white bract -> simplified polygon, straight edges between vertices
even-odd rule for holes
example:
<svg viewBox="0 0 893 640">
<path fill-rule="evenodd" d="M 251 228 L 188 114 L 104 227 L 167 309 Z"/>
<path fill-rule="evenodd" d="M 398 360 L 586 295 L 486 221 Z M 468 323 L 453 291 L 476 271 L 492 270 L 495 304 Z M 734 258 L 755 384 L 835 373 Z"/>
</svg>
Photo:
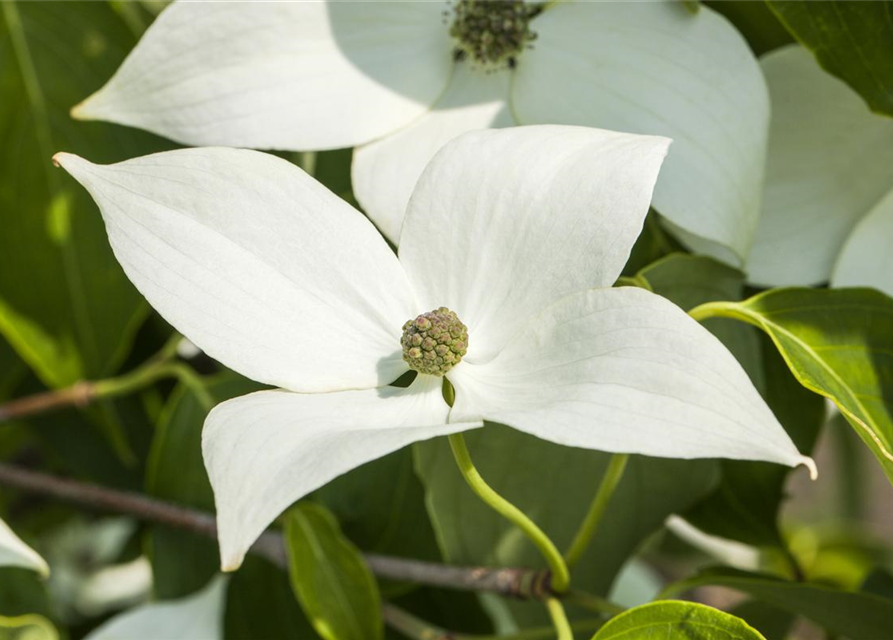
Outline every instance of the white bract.
<svg viewBox="0 0 893 640">
<path fill-rule="evenodd" d="M 873 286 L 893 296 L 893 172 L 893 122 L 889 117 L 873 114 L 863 100 L 844 83 L 821 69 L 812 55 L 801 46 L 794 45 L 769 53 L 762 60 L 772 99 L 772 120 L 763 210 L 756 241 L 748 260 L 747 273 L 753 283 L 765 286 L 812 285 L 830 281 L 833 286 Z"/>
<path fill-rule="evenodd" d="M 221 148 L 181 149 L 102 167 L 65 153 L 55 159 L 90 191 L 102 211 L 113 250 L 131 280 L 165 318 L 210 356 L 253 379 L 284 389 L 257 392 L 219 405 L 208 416 L 202 437 L 205 461 L 216 498 L 223 568 L 235 569 L 254 540 L 291 503 L 348 470 L 419 440 L 483 426 L 484 420 L 503 423 L 549 441 L 580 447 L 672 457 L 722 457 L 812 464 L 798 452 L 732 355 L 706 330 L 665 299 L 637 288 L 613 288 L 643 223 L 669 140 L 576 127 L 544 125 L 467 133 L 446 145 L 425 169 L 410 200 L 398 259 L 368 220 L 291 163 L 259 152 Z M 444 401 L 441 376 L 419 374 L 408 388 L 387 386 L 409 370 L 401 342 L 404 323 L 442 306 L 454 311 L 467 329 L 467 351 L 457 365 L 441 367 L 456 391 L 452 408 Z M 434 342 L 418 346 L 438 353 Z"/>
<path fill-rule="evenodd" d="M 704 6 L 693 16 L 676 0 L 649 2 L 552 2 L 536 5 L 510 1 L 370 2 L 267 2 L 176 3 L 162 13 L 107 85 L 72 111 L 77 118 L 106 120 L 141 127 L 187 144 L 301 150 L 354 147 L 353 182 L 356 197 L 381 231 L 395 244 L 399 241 L 408 199 L 423 168 L 444 143 L 467 130 L 523 124 L 574 124 L 674 138 L 674 151 L 655 190 L 654 206 L 688 244 L 738 266 L 744 261 L 757 224 L 769 116 L 767 91 L 756 60 L 741 36 L 723 17 Z M 497 15 L 488 36 L 461 21 L 470 11 Z"/>
<path fill-rule="evenodd" d="M 2 519 L 0 519 L 0 566 L 9 566 L 22 567 L 34 570 L 44 576 L 49 574 L 49 568 L 45 560 L 35 551 L 18 537 Z"/>
</svg>

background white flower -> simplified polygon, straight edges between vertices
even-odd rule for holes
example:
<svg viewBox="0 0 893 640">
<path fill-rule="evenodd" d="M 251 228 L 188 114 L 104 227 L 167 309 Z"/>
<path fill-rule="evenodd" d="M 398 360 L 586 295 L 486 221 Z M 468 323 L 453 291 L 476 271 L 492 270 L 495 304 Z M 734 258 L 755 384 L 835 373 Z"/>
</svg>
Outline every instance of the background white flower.
<svg viewBox="0 0 893 640">
<path fill-rule="evenodd" d="M 245 375 L 287 390 L 257 392 L 219 405 L 205 423 L 203 452 L 216 499 L 223 567 L 235 569 L 256 537 L 285 507 L 343 472 L 416 441 L 482 426 L 483 420 L 503 423 L 553 442 L 581 447 L 673 457 L 722 457 L 768 460 L 790 465 L 806 463 L 731 354 L 710 333 L 665 299 L 637 288 L 612 289 L 642 225 L 669 140 L 568 126 L 535 126 L 467 133 L 440 150 L 425 170 L 411 198 L 398 260 L 367 219 L 290 163 L 262 153 L 219 148 L 173 151 L 101 167 L 68 154 L 57 154 L 57 161 L 87 188 L 100 205 L 113 249 L 127 274 L 158 311 L 206 353 Z M 468 354 L 446 374 L 457 394 L 452 409 L 444 402 L 439 376 L 419 375 L 408 388 L 386 386 L 408 370 L 400 344 L 403 322 L 443 305 L 455 311 L 468 328 Z"/>
<path fill-rule="evenodd" d="M 11 566 L 22 567 L 34 570 L 45 576 L 49 574 L 49 568 L 46 562 L 41 556 L 18 537 L 2 519 L 0 519 L 0 566 Z"/>
<path fill-rule="evenodd" d="M 822 70 L 808 51 L 796 44 L 766 54 L 761 62 L 771 91 L 772 121 L 762 215 L 757 237 L 747 264 L 748 278 L 761 286 L 812 285 L 830 281 L 835 286 L 873 286 L 893 296 L 893 155 L 893 121 L 888 117 L 871 113 L 864 101 L 844 83 Z"/>
<path fill-rule="evenodd" d="M 464 0 L 453 2 L 264 2 L 176 3 L 162 13 L 108 84 L 73 111 L 76 117 L 105 120 L 141 127 L 187 144 L 309 150 L 357 146 L 353 170 L 354 194 L 388 239 L 398 242 L 409 195 L 427 162 L 446 141 L 468 130 L 517 124 L 573 124 L 672 137 L 676 144 L 654 194 L 654 205 L 688 245 L 739 266 L 748 252 L 757 222 L 769 116 L 767 92 L 756 60 L 741 36 L 725 19 L 705 6 L 693 16 L 676 0 L 652 2 L 551 2 L 528 23 L 536 38 L 498 64 L 454 59 L 461 40 L 449 35 L 456 9 L 468 6 Z M 501 1 L 488 3 L 502 10 L 516 3 Z"/>
<path fill-rule="evenodd" d="M 86 636 L 84 640 L 160 640 L 164 639 L 203 640 L 221 640 L 223 636 L 223 623 L 227 581 L 227 577 L 217 575 L 202 590 L 187 597 L 171 601 L 153 602 L 130 609 L 109 619 Z"/>
</svg>

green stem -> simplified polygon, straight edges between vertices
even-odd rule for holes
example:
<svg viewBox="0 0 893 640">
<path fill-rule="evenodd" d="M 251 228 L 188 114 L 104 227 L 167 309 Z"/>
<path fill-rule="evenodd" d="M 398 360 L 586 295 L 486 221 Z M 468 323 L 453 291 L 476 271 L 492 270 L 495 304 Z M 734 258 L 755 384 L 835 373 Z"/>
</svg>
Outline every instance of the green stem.
<svg viewBox="0 0 893 640">
<path fill-rule="evenodd" d="M 551 618 L 557 634 L 557 640 L 573 640 L 573 633 L 569 622 L 561 602 L 556 598 L 548 598 L 545 602 L 548 611 Z"/>
<path fill-rule="evenodd" d="M 610 617 L 625 612 L 625 608 L 606 599 L 600 596 L 581 591 L 571 590 L 562 598 L 569 604 L 572 604 L 584 609 Z"/>
<path fill-rule="evenodd" d="M 548 563 L 552 573 L 551 586 L 554 591 L 559 593 L 569 588 L 570 578 L 568 569 L 560 553 L 554 544 L 543 531 L 520 510 L 501 496 L 484 481 L 475 467 L 462 434 L 458 433 L 448 436 L 456 462 L 464 478 L 474 492 L 488 505 L 522 530 L 539 550 Z"/>
<path fill-rule="evenodd" d="M 613 454 L 592 503 L 578 531 L 564 556 L 567 565 L 571 566 L 579 561 L 596 531 L 609 502 L 621 479 L 629 459 L 629 454 Z"/>
<path fill-rule="evenodd" d="M 729 303 L 725 302 L 709 302 L 697 306 L 687 312 L 689 315 L 698 322 L 702 322 L 707 319 L 711 318 L 722 317 L 738 319 L 746 322 L 749 321 L 740 314 L 729 308 Z"/>
<path fill-rule="evenodd" d="M 0 406 L 0 422 L 23 418 L 66 407 L 84 407 L 96 401 L 106 400 L 140 390 L 163 378 L 175 378 L 192 392 L 204 409 L 210 410 L 216 403 L 199 376 L 188 365 L 172 360 L 176 352 L 176 345 L 182 337 L 176 336 L 155 356 L 134 370 L 117 377 L 93 382 L 83 381 L 70 387 L 41 393 L 11 401 Z"/>
</svg>

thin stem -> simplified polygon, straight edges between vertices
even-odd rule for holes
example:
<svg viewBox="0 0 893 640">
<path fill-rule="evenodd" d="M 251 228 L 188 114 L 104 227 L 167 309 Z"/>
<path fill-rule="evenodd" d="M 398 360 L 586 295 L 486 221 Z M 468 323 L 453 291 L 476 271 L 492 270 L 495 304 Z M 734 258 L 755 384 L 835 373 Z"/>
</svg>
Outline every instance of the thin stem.
<svg viewBox="0 0 893 640">
<path fill-rule="evenodd" d="M 729 308 L 728 303 L 720 302 L 709 302 L 697 306 L 687 312 L 691 317 L 699 322 L 703 322 L 705 319 L 720 317 L 741 318 Z"/>
<path fill-rule="evenodd" d="M 562 604 L 557 598 L 550 598 L 545 601 L 546 607 L 552 620 L 557 636 L 557 640 L 574 640 L 572 630 Z"/>
<path fill-rule="evenodd" d="M 622 477 L 629 458 L 629 454 L 615 454 L 611 457 L 605 473 L 601 480 L 599 487 L 586 515 L 570 546 L 564 556 L 567 565 L 571 566 L 578 562 L 587 548 L 599 525 L 602 517 Z"/>
<path fill-rule="evenodd" d="M 551 586 L 554 591 L 559 593 L 564 591 L 569 587 L 570 577 L 568 569 L 560 553 L 554 544 L 542 530 L 519 509 L 502 497 L 484 481 L 474 465 L 467 447 L 463 434 L 457 433 L 448 437 L 456 462 L 464 478 L 471 488 L 485 503 L 521 529 L 539 550 L 546 560 L 552 572 Z"/>
<path fill-rule="evenodd" d="M 382 616 L 385 623 L 403 635 L 413 640 L 460 640 L 467 637 L 454 634 L 427 622 L 385 601 L 382 605 Z"/>
<path fill-rule="evenodd" d="M 187 365 L 171 360 L 176 352 L 176 343 L 172 340 L 154 357 L 136 369 L 120 376 L 98 381 L 81 381 L 70 387 L 41 393 L 14 400 L 0 406 L 0 423 L 68 407 L 82 408 L 99 399 L 107 399 L 128 394 L 146 387 L 163 378 L 175 378 L 190 389 L 204 408 L 209 411 L 216 403 L 206 389 L 199 376 Z M 183 338 L 176 336 L 177 342 Z"/>
<path fill-rule="evenodd" d="M 606 599 L 606 598 L 585 592 L 572 590 L 562 596 L 564 601 L 584 609 L 610 617 L 616 615 L 625 611 L 625 608 Z"/>
</svg>

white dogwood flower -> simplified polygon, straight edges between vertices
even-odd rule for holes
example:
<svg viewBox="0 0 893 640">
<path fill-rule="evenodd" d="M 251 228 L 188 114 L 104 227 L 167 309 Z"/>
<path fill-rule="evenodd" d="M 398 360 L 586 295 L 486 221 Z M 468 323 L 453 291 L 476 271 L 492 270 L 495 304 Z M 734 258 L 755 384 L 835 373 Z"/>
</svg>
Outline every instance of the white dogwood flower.
<svg viewBox="0 0 893 640">
<path fill-rule="evenodd" d="M 669 301 L 638 288 L 613 288 L 642 225 L 669 140 L 576 127 L 544 125 L 467 133 L 445 146 L 425 169 L 411 198 L 398 258 L 366 218 L 289 162 L 259 152 L 221 148 L 180 149 L 101 167 L 69 154 L 58 154 L 55 160 L 87 188 L 101 208 L 113 250 L 130 279 L 163 316 L 207 354 L 248 377 L 278 387 L 225 402 L 211 412 L 204 427 L 203 452 L 216 500 L 223 567 L 234 570 L 258 535 L 291 503 L 346 471 L 416 441 L 482 426 L 485 420 L 502 423 L 550 441 L 578 447 L 670 457 L 722 457 L 767 460 L 789 465 L 806 463 L 731 354 L 712 335 Z M 420 372 L 407 389 L 389 385 L 412 368 Z M 446 404 L 441 390 L 444 375 L 455 389 L 455 405 Z"/>
<path fill-rule="evenodd" d="M 705 6 L 694 16 L 676 0 L 649 2 L 568 2 L 524 3 L 517 0 L 454 0 L 450 2 L 176 2 L 161 14 L 107 85 L 73 110 L 75 117 L 106 120 L 146 129 L 186 144 L 293 150 L 317 150 L 356 146 L 352 173 L 355 196 L 382 232 L 397 244 L 408 200 L 422 169 L 444 143 L 465 131 L 518 124 L 574 124 L 674 138 L 674 150 L 655 189 L 654 204 L 684 242 L 738 266 L 748 252 L 757 223 L 769 116 L 767 91 L 757 62 L 741 35 L 721 16 Z"/>
<path fill-rule="evenodd" d="M 822 70 L 810 52 L 795 44 L 768 54 L 762 61 L 772 99 L 772 120 L 763 210 L 756 241 L 747 263 L 748 279 L 761 286 L 814 285 L 830 281 L 833 286 L 872 286 L 893 296 L 893 252 L 889 251 L 893 237 L 893 122 L 889 117 L 872 113 L 862 99 L 844 83 Z"/>
</svg>

